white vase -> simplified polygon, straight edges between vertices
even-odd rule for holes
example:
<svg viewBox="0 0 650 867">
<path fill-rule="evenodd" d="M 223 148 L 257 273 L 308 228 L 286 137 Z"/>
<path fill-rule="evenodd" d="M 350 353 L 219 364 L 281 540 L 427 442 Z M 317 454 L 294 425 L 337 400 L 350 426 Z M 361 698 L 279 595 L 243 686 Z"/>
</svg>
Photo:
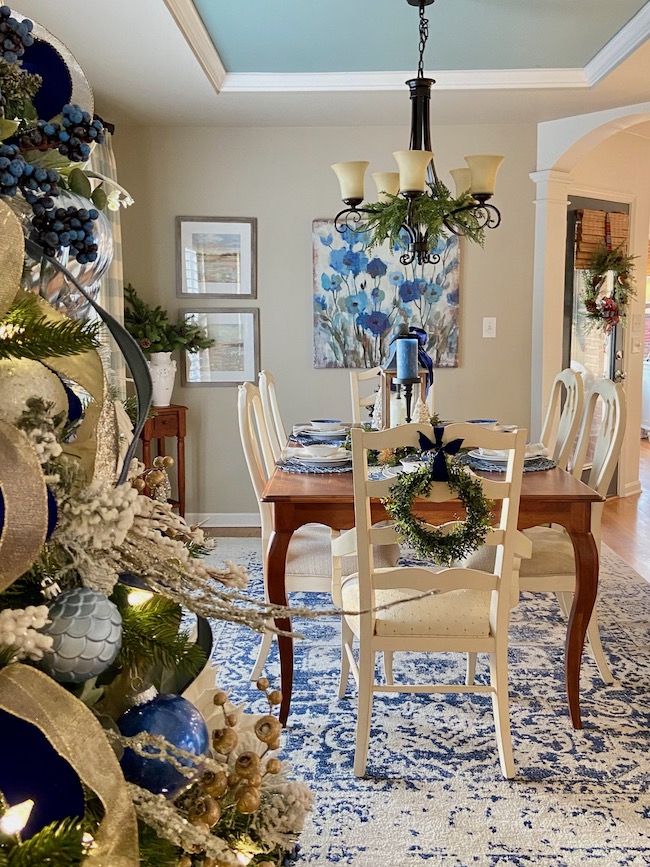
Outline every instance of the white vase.
<svg viewBox="0 0 650 867">
<path fill-rule="evenodd" d="M 174 385 L 176 370 L 176 361 L 171 359 L 171 352 L 157 352 L 152 353 L 148 361 L 148 365 L 152 380 L 153 390 L 153 398 L 152 402 L 155 407 L 169 406 Z"/>
</svg>

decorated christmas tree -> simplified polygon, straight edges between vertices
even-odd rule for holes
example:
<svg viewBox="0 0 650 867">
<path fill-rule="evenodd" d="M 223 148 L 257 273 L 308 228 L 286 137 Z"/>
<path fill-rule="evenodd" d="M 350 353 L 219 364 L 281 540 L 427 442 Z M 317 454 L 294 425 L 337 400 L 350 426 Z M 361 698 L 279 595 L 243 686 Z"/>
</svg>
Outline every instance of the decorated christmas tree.
<svg viewBox="0 0 650 867">
<path fill-rule="evenodd" d="M 268 697 L 269 713 L 255 717 L 231 705 L 209 662 L 211 646 L 210 618 L 244 623 L 261 631 L 277 612 L 244 596 L 246 573 L 232 562 L 218 568 L 204 558 L 209 544 L 200 530 L 188 526 L 165 501 L 141 495 L 144 468 L 133 455 L 150 404 L 151 386 L 145 360 L 130 334 L 95 302 L 92 289 L 110 260 L 110 239 L 101 210 L 116 199 L 109 183 L 88 169 L 87 160 L 104 139 L 104 124 L 94 115 L 90 88 L 65 48 L 39 26 L 2 5 L 0 25 L 0 867 L 90 864 L 106 867 L 280 864 L 290 860 L 312 798 L 304 785 L 287 779 L 279 757 L 281 727 L 273 712 L 282 698 L 263 677 L 257 685 Z M 98 353 L 98 325 L 78 315 L 92 307 L 124 353 L 137 389 L 136 429 L 124 428 Z"/>
</svg>

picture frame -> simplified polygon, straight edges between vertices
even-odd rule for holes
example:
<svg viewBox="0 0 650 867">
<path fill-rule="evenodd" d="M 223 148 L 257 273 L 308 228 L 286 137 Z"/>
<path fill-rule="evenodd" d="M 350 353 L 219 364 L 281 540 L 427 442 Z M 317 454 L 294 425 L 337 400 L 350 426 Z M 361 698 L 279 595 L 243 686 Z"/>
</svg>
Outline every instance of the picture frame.
<svg viewBox="0 0 650 867">
<path fill-rule="evenodd" d="M 177 216 L 176 221 L 176 251 L 177 297 L 190 298 L 255 299 L 257 295 L 257 218 Z"/>
<path fill-rule="evenodd" d="M 180 317 L 201 327 L 206 335 L 214 340 L 213 346 L 194 353 L 182 352 L 181 381 L 184 387 L 223 386 L 237 386 L 246 381 L 257 382 L 260 366 L 260 341 L 259 308 L 184 309 L 180 311 Z"/>
</svg>

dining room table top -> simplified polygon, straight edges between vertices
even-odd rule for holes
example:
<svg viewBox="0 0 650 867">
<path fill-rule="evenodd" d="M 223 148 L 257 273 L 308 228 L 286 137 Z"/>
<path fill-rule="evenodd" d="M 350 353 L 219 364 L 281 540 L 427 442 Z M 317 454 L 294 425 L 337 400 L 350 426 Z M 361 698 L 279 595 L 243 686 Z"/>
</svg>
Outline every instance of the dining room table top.
<svg viewBox="0 0 650 867">
<path fill-rule="evenodd" d="M 316 501 L 321 502 L 352 502 L 353 498 L 352 472 L 324 473 L 290 473 L 276 467 L 264 489 L 261 499 L 264 503 Z M 568 501 L 597 502 L 603 499 L 598 493 L 566 471 L 556 467 L 552 469 L 523 473 L 521 497 L 522 501 L 536 500 L 540 502 L 563 500 Z M 498 479 L 503 474 L 477 471 L 475 475 Z"/>
</svg>

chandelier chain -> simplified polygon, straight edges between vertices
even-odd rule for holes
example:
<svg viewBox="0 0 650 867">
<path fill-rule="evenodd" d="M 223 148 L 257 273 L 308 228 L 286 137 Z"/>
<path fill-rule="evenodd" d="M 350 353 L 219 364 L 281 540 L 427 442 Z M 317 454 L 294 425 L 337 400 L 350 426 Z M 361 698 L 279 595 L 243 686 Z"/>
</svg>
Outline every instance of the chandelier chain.
<svg viewBox="0 0 650 867">
<path fill-rule="evenodd" d="M 424 76 L 424 54 L 429 33 L 428 30 L 429 21 L 424 15 L 425 4 L 420 1 L 419 10 L 419 57 L 417 77 L 422 79 Z"/>
</svg>

